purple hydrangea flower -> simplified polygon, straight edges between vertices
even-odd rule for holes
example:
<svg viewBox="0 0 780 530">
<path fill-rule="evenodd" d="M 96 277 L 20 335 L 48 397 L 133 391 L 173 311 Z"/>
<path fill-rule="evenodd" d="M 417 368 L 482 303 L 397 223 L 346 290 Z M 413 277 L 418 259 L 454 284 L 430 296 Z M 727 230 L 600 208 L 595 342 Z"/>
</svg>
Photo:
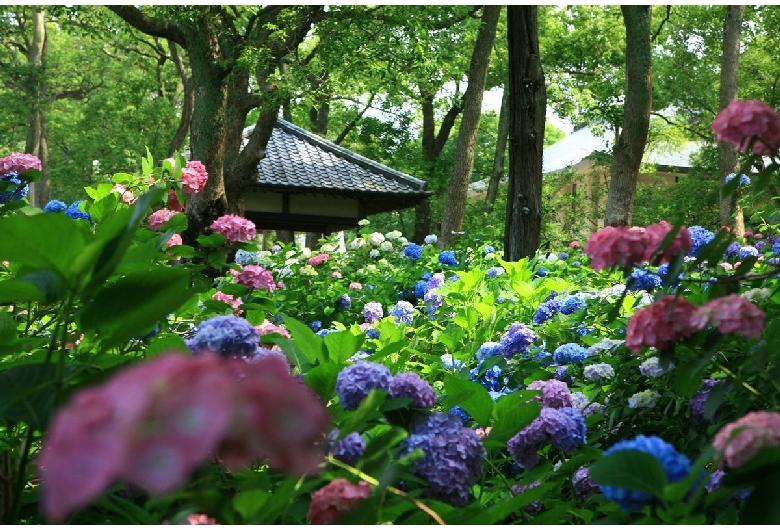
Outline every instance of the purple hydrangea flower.
<svg viewBox="0 0 780 530">
<path fill-rule="evenodd" d="M 195 354 L 214 352 L 223 356 L 252 357 L 258 354 L 260 334 L 256 328 L 244 318 L 232 315 L 219 315 L 210 318 L 200 323 L 191 338 L 184 340 L 187 347 Z"/>
<path fill-rule="evenodd" d="M 710 392 L 714 386 L 719 382 L 713 379 L 704 379 L 702 388 L 691 398 L 689 403 L 691 419 L 697 423 L 704 423 L 708 421 L 706 417 L 704 407 Z"/>
<path fill-rule="evenodd" d="M 542 404 L 542 407 L 553 408 L 573 407 L 572 395 L 567 383 L 553 379 L 545 381 L 541 380 L 534 381 L 528 385 L 527 390 L 541 390 L 542 394 L 534 397 Z"/>
<path fill-rule="evenodd" d="M 567 252 L 561 252 L 558 257 L 560 258 L 558 259 L 564 260 L 568 259 L 569 256 Z"/>
<path fill-rule="evenodd" d="M 364 307 L 363 314 L 366 322 L 372 323 L 377 321 L 383 318 L 384 314 L 383 308 L 380 302 L 367 302 Z"/>
<path fill-rule="evenodd" d="M 588 497 L 593 494 L 597 493 L 599 489 L 598 485 L 593 481 L 589 474 L 589 471 L 587 467 L 581 467 L 572 475 L 572 483 L 576 495 L 581 499 Z"/>
<path fill-rule="evenodd" d="M 388 315 L 396 317 L 397 322 L 402 322 L 408 325 L 411 324 L 414 318 L 414 306 L 410 302 L 402 300 L 398 302 L 389 310 Z"/>
<path fill-rule="evenodd" d="M 561 309 L 561 302 L 556 299 L 550 299 L 540 304 L 532 320 L 532 324 L 540 325 L 548 320 Z"/>
<path fill-rule="evenodd" d="M 389 386 L 389 396 L 395 398 L 404 397 L 413 398 L 410 406 L 418 408 L 429 408 L 436 404 L 436 393 L 428 382 L 422 379 L 419 375 L 409 372 L 404 372 L 398 374 L 391 379 Z"/>
<path fill-rule="evenodd" d="M 430 290 L 425 293 L 423 299 L 425 306 L 425 312 L 429 314 L 433 314 L 443 303 L 443 297 L 436 293 Z"/>
<path fill-rule="evenodd" d="M 433 273 L 427 280 L 427 288 L 429 291 L 437 288 L 443 286 L 446 280 L 443 273 Z M 425 273 L 423 277 L 425 280 Z"/>
<path fill-rule="evenodd" d="M 720 469 L 716 469 L 711 475 L 709 479 L 708 483 L 705 487 L 705 489 L 708 493 L 712 493 L 718 490 L 725 475 L 724 471 Z"/>
<path fill-rule="evenodd" d="M 763 252 L 767 244 L 767 242 L 762 240 L 755 243 L 754 246 L 757 250 L 759 252 Z"/>
<path fill-rule="evenodd" d="M 366 442 L 360 433 L 356 432 L 352 432 L 337 442 L 339 431 L 335 428 L 329 435 L 326 441 L 326 451 L 331 451 L 334 457 L 348 465 L 354 466 L 363 454 L 366 448 Z"/>
<path fill-rule="evenodd" d="M 411 469 L 414 474 L 428 481 L 427 497 L 449 503 L 454 506 L 465 506 L 469 499 L 469 490 L 482 476 L 485 451 L 476 433 L 472 430 L 464 427 L 460 419 L 437 412 L 416 417 L 410 424 L 408 438 L 402 442 L 403 455 L 420 448 L 424 452 L 424 456 L 411 462 Z"/>
<path fill-rule="evenodd" d="M 554 379 L 559 381 L 564 382 L 568 385 L 569 384 L 573 384 L 574 380 L 572 376 L 568 372 L 568 366 L 566 365 L 556 367 L 553 377 Z"/>
<path fill-rule="evenodd" d="M 340 296 L 337 300 L 337 308 L 342 311 L 350 311 L 352 302 L 349 295 L 345 293 Z"/>
<path fill-rule="evenodd" d="M 343 408 L 349 410 L 357 409 L 361 401 L 374 389 L 388 391 L 392 377 L 390 370 L 383 365 L 367 361 L 358 361 L 356 364 L 343 368 L 337 377 L 335 389 Z"/>
<path fill-rule="evenodd" d="M 729 257 L 733 257 L 738 255 L 740 250 L 742 247 L 740 243 L 735 241 L 729 244 L 725 252 L 725 255 Z"/>
<path fill-rule="evenodd" d="M 501 349 L 501 353 L 508 359 L 519 353 L 523 354 L 527 353 L 529 345 L 537 339 L 537 335 L 528 327 L 521 323 L 516 322 L 511 325 L 509 329 L 500 339 Z"/>
<path fill-rule="evenodd" d="M 538 481 L 534 481 L 527 485 L 515 485 L 511 487 L 511 490 L 514 495 L 518 495 L 532 489 L 536 488 L 542 484 Z M 523 506 L 522 510 L 531 515 L 535 515 L 541 510 L 542 506 L 541 499 L 538 498 L 530 503 Z"/>
<path fill-rule="evenodd" d="M 542 408 L 538 417 L 509 440 L 507 444 L 508 449 L 517 463 L 526 469 L 532 469 L 539 461 L 538 450 L 548 443 L 568 454 L 577 448 L 586 443 L 586 427 L 584 419 L 580 413 L 571 407 L 563 408 Z"/>
<path fill-rule="evenodd" d="M 639 435 L 634 438 L 618 442 L 603 453 L 605 456 L 619 451 L 630 450 L 635 450 L 647 453 L 657 459 L 661 464 L 666 474 L 668 483 L 673 483 L 684 479 L 689 473 L 691 466 L 689 458 L 677 451 L 673 445 L 656 436 L 649 436 Z M 648 493 L 612 486 L 602 485 L 601 490 L 605 497 L 617 503 L 623 511 L 628 512 L 641 510 L 645 506 L 655 502 L 654 496 Z"/>
<path fill-rule="evenodd" d="M 576 343 L 567 343 L 557 347 L 554 351 L 553 356 L 553 361 L 559 364 L 581 364 L 588 356 L 588 350 Z"/>
<path fill-rule="evenodd" d="M 738 255 L 740 259 L 744 259 L 748 257 L 758 257 L 759 253 L 758 249 L 754 246 L 750 245 L 745 245 L 740 248 Z"/>
</svg>

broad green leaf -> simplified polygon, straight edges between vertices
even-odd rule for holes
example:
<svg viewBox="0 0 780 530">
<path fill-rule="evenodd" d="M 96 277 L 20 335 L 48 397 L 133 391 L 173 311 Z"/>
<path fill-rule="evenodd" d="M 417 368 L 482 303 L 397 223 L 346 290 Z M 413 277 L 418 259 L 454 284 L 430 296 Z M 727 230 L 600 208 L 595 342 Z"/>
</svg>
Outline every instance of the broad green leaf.
<svg viewBox="0 0 780 530">
<path fill-rule="evenodd" d="M 174 334 L 163 335 L 165 336 L 156 337 L 150 342 L 146 348 L 146 356 L 150 357 L 166 353 L 173 352 L 190 353 L 189 349 L 180 335 Z"/>
<path fill-rule="evenodd" d="M 322 363 L 328 362 L 327 353 L 322 338 L 317 335 L 307 326 L 301 322 L 287 315 L 283 315 L 283 321 L 292 338 L 310 361 L 313 365 L 316 360 Z"/>
<path fill-rule="evenodd" d="M 146 272 L 128 274 L 100 290 L 91 302 L 87 304 L 79 316 L 83 331 L 96 331 L 104 348 L 116 345 L 148 331 L 158 322 L 177 309 L 197 292 L 189 288 L 190 273 L 186 270 L 157 266 Z"/>
<path fill-rule="evenodd" d="M 531 398 L 524 396 L 518 392 L 500 397 L 494 408 L 494 420 L 491 431 L 487 439 L 490 445 L 504 445 L 511 438 L 537 418 L 541 410 L 540 404 Z"/>
<path fill-rule="evenodd" d="M 14 318 L 7 312 L 0 312 L 0 344 L 7 344 L 17 337 L 17 327 Z"/>
<path fill-rule="evenodd" d="M 0 421 L 9 423 L 22 421 L 41 429 L 47 425 L 55 406 L 55 384 L 57 376 L 57 365 L 53 363 L 41 363 L 16 366 L 4 371 L 0 372 Z"/>
<path fill-rule="evenodd" d="M 339 365 L 331 363 L 324 363 L 310 369 L 304 376 L 304 382 L 326 403 L 332 399 L 335 394 L 336 379 L 342 367 Z"/>
<path fill-rule="evenodd" d="M 45 298 L 44 293 L 32 283 L 26 281 L 16 280 L 8 280 L 0 281 L 0 305 L 12 304 L 17 303 L 43 301 Z"/>
<path fill-rule="evenodd" d="M 324 343 L 328 351 L 331 362 L 342 364 L 357 352 L 363 342 L 365 335 L 357 336 L 348 331 L 328 333 L 324 338 Z"/>
<path fill-rule="evenodd" d="M 381 414 L 380 410 L 387 397 L 387 392 L 380 390 L 372 389 L 367 397 L 363 399 L 357 409 L 349 415 L 347 420 L 341 425 L 341 431 L 346 433 L 355 432 L 362 432 L 367 424 L 372 418 L 379 417 Z"/>
<path fill-rule="evenodd" d="M 468 412 L 481 426 L 489 426 L 494 403 L 487 390 L 480 384 L 470 381 L 461 379 L 451 374 L 445 374 L 444 379 L 444 389 L 448 396 L 445 402 L 445 409 L 458 405 Z"/>
<path fill-rule="evenodd" d="M 196 241 L 203 248 L 217 248 L 221 247 L 226 243 L 226 239 L 223 235 L 216 233 L 211 233 L 213 234 L 199 236 Z"/>
<path fill-rule="evenodd" d="M 270 493 L 262 489 L 256 488 L 237 492 L 232 497 L 233 507 L 245 521 L 252 520 L 264 509 L 264 505 Z"/>
<path fill-rule="evenodd" d="M 633 449 L 617 451 L 602 457 L 589 467 L 589 475 L 595 483 L 601 486 L 610 486 L 619 487 L 651 494 L 661 499 L 667 482 L 666 474 L 659 460 L 647 453 Z"/>
</svg>

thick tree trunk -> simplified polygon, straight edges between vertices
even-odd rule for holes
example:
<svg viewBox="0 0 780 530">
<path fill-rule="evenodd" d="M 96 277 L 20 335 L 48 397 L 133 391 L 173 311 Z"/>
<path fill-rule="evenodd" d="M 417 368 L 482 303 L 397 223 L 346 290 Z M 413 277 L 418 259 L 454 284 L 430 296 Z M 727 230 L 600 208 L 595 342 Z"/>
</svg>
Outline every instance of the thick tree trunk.
<svg viewBox="0 0 780 530">
<path fill-rule="evenodd" d="M 464 96 L 463 112 L 454 159 L 454 162 L 442 217 L 441 235 L 438 241 L 440 247 L 451 247 L 455 241 L 454 232 L 462 231 L 469 181 L 472 174 L 477 137 L 482 110 L 482 103 L 493 43 L 502 6 L 498 5 L 488 5 L 483 7 L 482 24 L 476 40 L 470 63 L 468 78 L 468 87 Z"/>
<path fill-rule="evenodd" d="M 609 226 L 629 226 L 632 221 L 635 194 L 639 171 L 647 140 L 652 99 L 651 50 L 651 6 L 621 5 L 626 31 L 626 88 L 624 108 L 623 127 L 618 140 L 613 149 L 613 157 L 610 184 L 605 215 L 605 224 Z"/>
<path fill-rule="evenodd" d="M 49 155 L 47 131 L 43 106 L 44 81 L 43 63 L 46 53 L 46 41 L 45 12 L 33 7 L 32 26 L 32 40 L 27 53 L 28 64 L 33 72 L 31 80 L 26 89 L 30 107 L 28 114 L 25 152 L 37 156 L 42 162 L 42 178 L 31 184 L 28 194 L 28 200 L 31 205 L 42 208 L 49 201 L 50 195 L 50 182 L 48 177 L 49 161 Z"/>
<path fill-rule="evenodd" d="M 539 247 L 541 231 L 542 209 L 542 163 L 546 110 L 546 86 L 539 53 L 538 30 L 538 7 L 533 5 L 511 5 L 507 7 L 509 61 L 508 78 L 510 117 L 509 158 L 510 164 L 508 198 L 504 242 L 506 261 L 513 261 L 532 256 Z"/>
<path fill-rule="evenodd" d="M 729 103 L 737 98 L 738 85 L 739 56 L 741 32 L 741 26 L 745 7 L 741 5 L 728 5 L 726 9 L 726 15 L 724 23 L 723 44 L 721 67 L 719 99 L 719 109 L 724 109 Z M 737 152 L 732 143 L 720 142 L 718 148 L 720 203 L 720 219 L 721 225 L 730 227 L 735 234 L 741 237 L 745 232 L 744 216 L 738 201 L 740 193 L 739 188 L 730 196 L 724 196 L 723 189 L 725 176 L 739 171 Z"/>
<path fill-rule="evenodd" d="M 500 111 L 495 154 L 494 159 L 493 168 L 489 182 L 484 207 L 484 213 L 487 214 L 491 213 L 496 200 L 501 180 L 504 174 L 504 165 L 510 121 L 509 118 L 509 92 L 508 88 L 504 90 L 502 97 L 502 103 Z"/>
</svg>

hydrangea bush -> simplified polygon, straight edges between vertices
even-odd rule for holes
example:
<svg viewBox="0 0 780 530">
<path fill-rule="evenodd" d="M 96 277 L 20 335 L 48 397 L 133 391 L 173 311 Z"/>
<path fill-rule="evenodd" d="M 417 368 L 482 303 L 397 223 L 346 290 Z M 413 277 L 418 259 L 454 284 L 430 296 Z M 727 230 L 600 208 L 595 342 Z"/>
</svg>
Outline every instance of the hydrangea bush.
<svg viewBox="0 0 780 530">
<path fill-rule="evenodd" d="M 1 520 L 6 524 L 150 524 L 185 521 L 195 524 L 441 524 L 774 523 L 780 452 L 779 238 L 773 225 L 738 240 L 726 231 L 675 225 L 660 220 L 646 227 L 607 228 L 555 251 L 507 263 L 497 243 L 461 240 L 454 249 L 439 249 L 435 235 L 413 244 L 400 231 L 378 232 L 364 219 L 341 253 L 333 239 L 322 240 L 317 251 L 289 244 L 260 249 L 254 224 L 238 216 L 221 216 L 196 241 L 182 241 L 188 219 L 180 212 L 209 179 L 204 165 L 177 156 L 159 166 L 147 157 L 140 175 L 119 174 L 87 191 L 87 198 L 69 206 L 55 199 L 40 211 L 28 206 L 20 190 L 38 177 L 35 159 L 13 155 L 0 160 L 7 196 L 0 212 L 0 332 L 3 463 Z M 746 152 L 775 155 L 780 118 L 752 102 L 727 109 L 714 125 L 720 138 Z M 758 192 L 773 175 L 771 169 L 756 175 L 742 194 Z"/>
</svg>

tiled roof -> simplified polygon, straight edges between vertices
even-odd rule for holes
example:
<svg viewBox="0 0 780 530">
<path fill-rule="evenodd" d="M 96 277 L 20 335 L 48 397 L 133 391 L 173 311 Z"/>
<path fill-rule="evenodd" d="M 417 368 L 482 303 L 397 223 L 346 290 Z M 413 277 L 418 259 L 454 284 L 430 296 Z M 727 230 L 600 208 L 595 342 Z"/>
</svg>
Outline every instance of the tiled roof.
<svg viewBox="0 0 780 530">
<path fill-rule="evenodd" d="M 279 118 L 266 148 L 266 155 L 259 164 L 256 186 L 261 188 L 290 189 L 296 188 L 309 190 L 377 194 L 390 194 L 395 196 L 422 197 L 431 194 L 426 191 L 426 182 L 369 159 L 324 139 Z M 251 127 L 244 130 L 244 136 L 251 134 Z"/>
</svg>

